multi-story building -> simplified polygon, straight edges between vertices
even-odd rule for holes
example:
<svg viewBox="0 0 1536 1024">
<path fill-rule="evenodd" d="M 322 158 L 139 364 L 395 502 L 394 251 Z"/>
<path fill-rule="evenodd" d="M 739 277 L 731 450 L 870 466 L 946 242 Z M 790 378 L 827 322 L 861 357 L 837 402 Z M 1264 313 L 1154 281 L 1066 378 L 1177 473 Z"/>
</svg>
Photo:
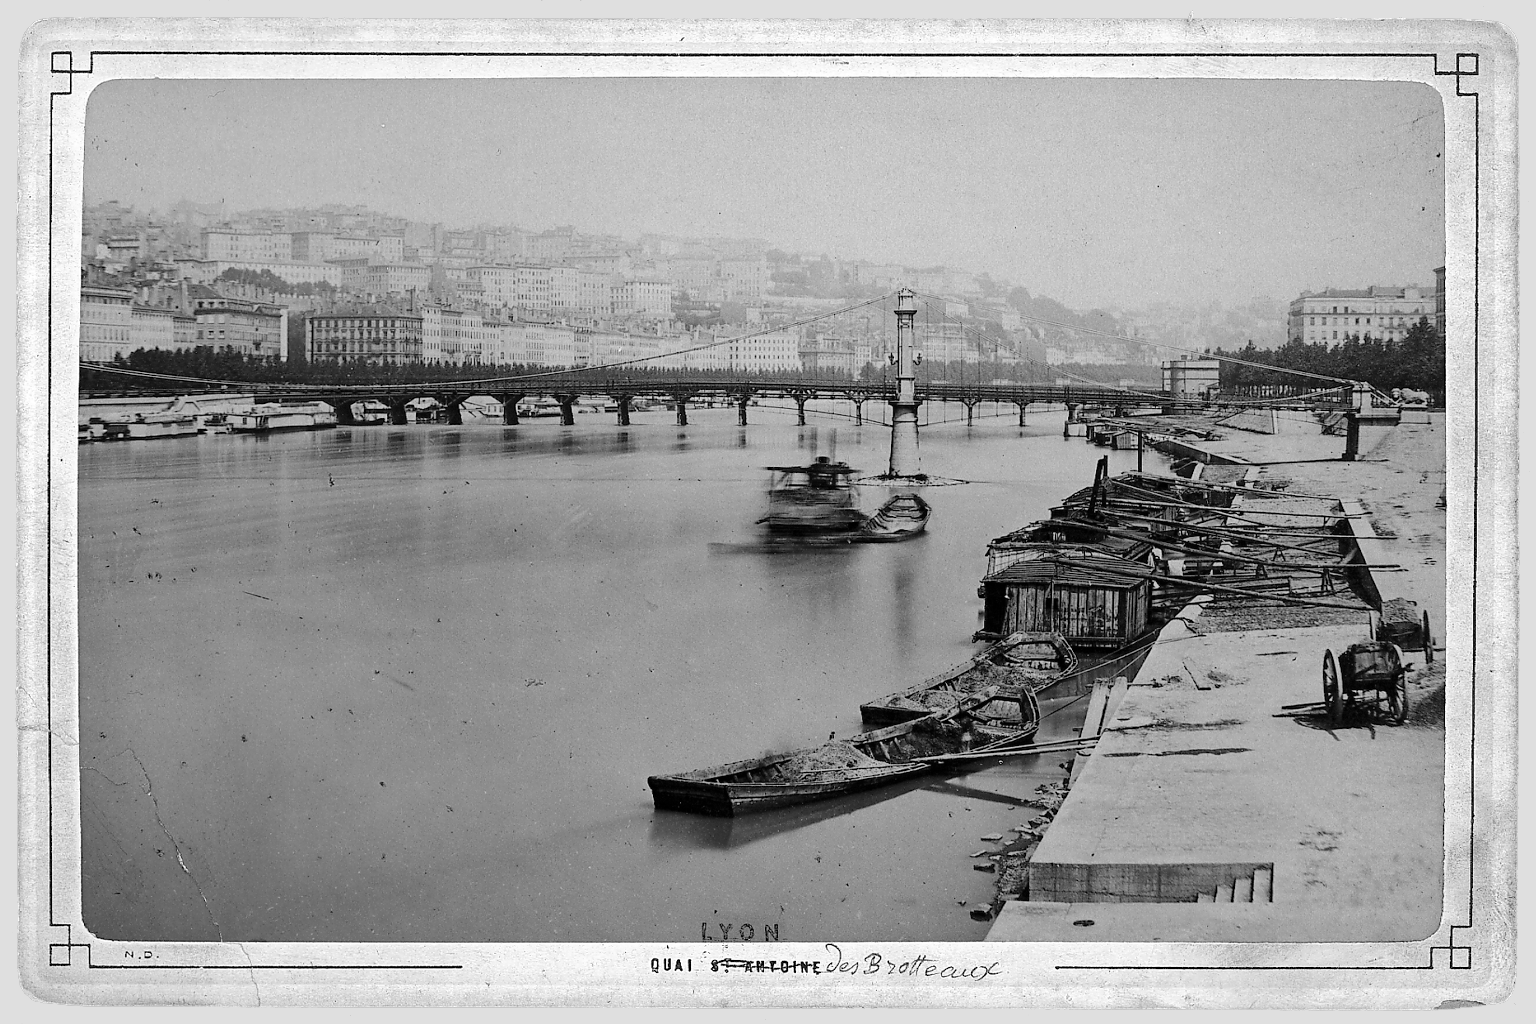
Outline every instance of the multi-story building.
<svg viewBox="0 0 1536 1024">
<path fill-rule="evenodd" d="M 421 357 L 422 361 L 456 365 L 479 365 L 497 362 L 502 342 L 501 329 L 496 321 L 488 322 L 480 312 L 455 309 L 442 306 L 428 306 L 422 310 Z"/>
<path fill-rule="evenodd" d="M 1289 339 L 1310 343 L 1335 343 L 1355 334 L 1364 339 L 1400 340 L 1422 317 L 1435 315 L 1435 300 L 1432 293 L 1417 286 L 1374 286 L 1367 289 L 1328 289 L 1317 293 L 1305 292 L 1290 303 L 1286 334 Z"/>
<path fill-rule="evenodd" d="M 516 306 L 517 288 L 517 268 L 513 266 L 495 265 L 482 265 L 465 268 L 466 282 L 475 284 L 481 291 L 482 299 L 487 305 L 498 308 Z"/>
<path fill-rule="evenodd" d="M 672 285 L 669 281 L 657 278 L 627 278 L 611 285 L 611 313 L 616 316 L 669 316 L 671 312 Z"/>
<path fill-rule="evenodd" d="M 671 278 L 675 291 L 686 291 L 692 296 L 698 296 L 707 291 L 716 280 L 717 261 L 713 255 L 678 255 L 666 259 L 667 275 Z"/>
<path fill-rule="evenodd" d="M 578 268 L 578 309 L 587 313 L 607 315 L 611 308 L 611 275 L 601 271 Z"/>
<path fill-rule="evenodd" d="M 550 260 L 559 259 L 570 255 L 573 249 L 574 229 L 570 227 L 561 227 L 530 236 L 526 239 L 525 246 L 528 255 L 537 260 Z"/>
<path fill-rule="evenodd" d="M 554 304 L 554 288 L 552 267 L 540 264 L 520 264 L 515 269 L 515 305 L 532 310 L 550 310 Z"/>
<path fill-rule="evenodd" d="M 368 263 L 356 277 L 357 281 L 356 290 L 366 296 L 379 298 L 408 296 L 413 293 L 425 296 L 431 284 L 431 267 L 424 264 L 394 263 Z"/>
<path fill-rule="evenodd" d="M 293 262 L 292 234 L 283 232 L 261 231 L 246 231 L 223 228 L 217 229 L 212 228 L 201 231 L 202 259 L 207 260 L 224 260 L 236 262 Z"/>
<path fill-rule="evenodd" d="M 1434 306 L 1434 316 L 1433 320 L 1436 331 L 1444 339 L 1446 322 L 1446 307 L 1445 298 L 1446 268 L 1442 266 L 1434 270 L 1435 280 L 1435 287 L 1433 296 Z"/>
<path fill-rule="evenodd" d="M 760 372 L 797 371 L 801 370 L 800 339 L 797 331 L 777 330 L 732 338 L 713 348 L 718 352 L 715 358 L 717 367 L 745 373 Z"/>
<path fill-rule="evenodd" d="M 828 377 L 855 376 L 864 364 L 858 361 L 855 346 L 851 339 L 816 332 L 804 338 L 799 349 L 801 368 L 808 375 Z"/>
<path fill-rule="evenodd" d="M 193 346 L 206 346 L 250 356 L 283 358 L 286 351 L 286 308 L 273 304 L 227 297 L 205 286 L 189 289 L 190 314 L 196 319 Z"/>
<path fill-rule="evenodd" d="M 195 326 L 195 318 L 179 318 L 177 309 L 134 303 L 132 307 L 130 329 L 130 352 L 138 349 L 172 351 L 177 350 L 177 319 L 189 320 Z"/>
<path fill-rule="evenodd" d="M 724 300 L 749 305 L 760 304 L 768 277 L 767 263 L 763 256 L 723 259 L 719 261 L 718 269 Z"/>
<path fill-rule="evenodd" d="M 328 231 L 306 230 L 291 233 L 291 256 L 295 262 L 321 263 L 334 258 L 333 244 L 336 237 L 335 233 Z"/>
<path fill-rule="evenodd" d="M 134 294 L 130 289 L 105 286 L 87 285 L 81 287 L 80 338 L 80 359 L 96 362 L 109 362 L 119 355 L 127 356 L 133 350 L 132 323 L 132 309 Z"/>
<path fill-rule="evenodd" d="M 590 340 L 586 338 L 579 339 L 575 329 L 559 324 L 518 322 L 504 325 L 501 329 L 503 352 L 502 362 L 506 364 L 537 365 L 553 367 L 579 366 L 591 357 Z"/>
<path fill-rule="evenodd" d="M 309 362 L 358 362 L 373 365 L 401 365 L 421 362 L 423 351 L 423 316 L 377 311 L 309 316 L 306 322 L 306 356 Z"/>
</svg>

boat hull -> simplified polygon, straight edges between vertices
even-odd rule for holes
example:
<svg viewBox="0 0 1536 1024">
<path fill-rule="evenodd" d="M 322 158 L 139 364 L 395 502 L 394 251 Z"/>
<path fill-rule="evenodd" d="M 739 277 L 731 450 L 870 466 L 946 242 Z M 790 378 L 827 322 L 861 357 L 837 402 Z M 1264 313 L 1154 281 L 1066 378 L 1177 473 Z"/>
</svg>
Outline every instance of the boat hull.
<svg viewBox="0 0 1536 1024">
<path fill-rule="evenodd" d="M 993 687 L 964 697 L 951 708 L 836 742 L 684 773 L 648 777 L 656 808 L 717 816 L 734 816 L 828 799 L 887 785 L 932 769 L 914 758 L 968 750 L 998 741 L 1022 745 L 1031 741 L 1039 725 L 1038 705 L 1029 694 L 1009 701 Z M 1013 724 L 996 718 L 960 724 L 956 717 L 963 711 L 976 716 L 995 702 L 1013 704 L 1021 709 Z M 978 760 L 968 767 L 979 767 L 987 762 Z"/>
<path fill-rule="evenodd" d="M 719 816 L 732 816 L 768 810 L 816 801 L 876 788 L 929 770 L 927 764 L 892 765 L 889 770 L 839 782 L 784 784 L 711 782 L 679 779 L 672 777 L 653 777 L 648 780 L 656 808 Z"/>
</svg>

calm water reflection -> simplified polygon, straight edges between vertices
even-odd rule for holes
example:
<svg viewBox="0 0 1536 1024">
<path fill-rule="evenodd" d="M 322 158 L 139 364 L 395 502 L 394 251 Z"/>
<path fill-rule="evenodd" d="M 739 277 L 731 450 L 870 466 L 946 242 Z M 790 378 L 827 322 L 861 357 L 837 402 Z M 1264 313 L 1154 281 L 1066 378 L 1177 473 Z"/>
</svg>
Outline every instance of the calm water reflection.
<svg viewBox="0 0 1536 1024">
<path fill-rule="evenodd" d="M 226 436 L 80 449 L 80 668 L 85 921 L 112 938 L 536 940 L 692 940 L 709 921 L 777 923 L 781 939 L 970 939 L 986 933 L 959 904 L 988 898 L 993 877 L 970 870 L 979 836 L 1025 820 L 1016 802 L 1060 769 L 1020 761 L 967 775 L 928 778 L 844 801 L 727 822 L 653 811 L 645 778 L 858 732 L 858 703 L 921 679 L 969 656 L 986 542 L 1090 481 L 1098 449 L 1061 438 L 1059 417 L 1037 414 L 1022 432 L 1006 420 L 928 428 L 921 438 L 925 471 L 976 482 L 924 491 L 935 512 L 927 535 L 911 543 L 781 554 L 718 553 L 753 541 L 769 466 L 829 453 L 871 473 L 884 468 L 888 435 L 882 426 L 795 427 L 790 416 L 759 409 L 744 429 L 727 410 L 691 410 L 686 429 L 659 410 L 618 429 L 608 416 L 503 426 L 349 428 L 259 439 Z M 1116 471 L 1136 464 L 1131 452 L 1111 455 Z M 1041 736 L 1078 724 L 1062 713 Z M 866 487 L 866 509 L 890 492 Z"/>
</svg>

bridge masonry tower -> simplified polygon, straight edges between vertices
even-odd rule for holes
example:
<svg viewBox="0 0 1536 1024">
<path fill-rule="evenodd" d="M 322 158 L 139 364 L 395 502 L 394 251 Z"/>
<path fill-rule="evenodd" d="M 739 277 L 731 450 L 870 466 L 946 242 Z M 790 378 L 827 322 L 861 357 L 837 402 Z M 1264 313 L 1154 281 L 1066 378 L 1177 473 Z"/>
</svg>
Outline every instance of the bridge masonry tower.
<svg viewBox="0 0 1536 1024">
<path fill-rule="evenodd" d="M 892 403 L 892 430 L 888 475 L 892 477 L 910 477 L 920 475 L 918 442 L 918 404 L 915 393 L 914 320 L 916 312 L 915 293 L 904 287 L 898 292 L 895 313 L 897 322 L 896 345 L 897 394 Z"/>
</svg>

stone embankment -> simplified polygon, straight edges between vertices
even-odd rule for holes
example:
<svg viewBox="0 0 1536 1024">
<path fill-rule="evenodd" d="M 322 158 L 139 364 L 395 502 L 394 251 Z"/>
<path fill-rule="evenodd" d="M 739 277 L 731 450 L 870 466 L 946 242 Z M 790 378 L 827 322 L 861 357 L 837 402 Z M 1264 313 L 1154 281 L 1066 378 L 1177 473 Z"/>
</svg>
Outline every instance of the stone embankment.
<svg viewBox="0 0 1536 1024">
<path fill-rule="evenodd" d="M 1445 681 L 1458 673 L 1458 651 L 1445 652 L 1445 421 L 1427 416 L 1428 422 L 1402 422 L 1358 462 L 1336 461 L 1342 439 L 1322 434 L 1253 432 L 1189 444 L 1217 446 L 1237 464 L 1205 466 L 1204 480 L 1240 479 L 1301 494 L 1336 496 L 1358 508 L 1357 533 L 1369 537 L 1370 561 L 1395 566 L 1370 572 L 1382 600 L 1429 616 L 1438 651 L 1407 650 L 1410 714 L 1398 727 L 1375 709 L 1360 710 L 1334 725 L 1321 707 L 1323 653 L 1369 638 L 1373 619 L 1363 608 L 1281 610 L 1273 604 L 1205 616 L 1198 601 L 1166 628 L 1121 698 L 1108 712 L 1103 737 L 1091 755 L 1080 755 L 1069 793 L 1004 855 L 1000 892 L 1007 898 L 987 938 L 996 941 L 1380 941 L 1424 939 L 1442 924 L 1445 763 Z"/>
</svg>

